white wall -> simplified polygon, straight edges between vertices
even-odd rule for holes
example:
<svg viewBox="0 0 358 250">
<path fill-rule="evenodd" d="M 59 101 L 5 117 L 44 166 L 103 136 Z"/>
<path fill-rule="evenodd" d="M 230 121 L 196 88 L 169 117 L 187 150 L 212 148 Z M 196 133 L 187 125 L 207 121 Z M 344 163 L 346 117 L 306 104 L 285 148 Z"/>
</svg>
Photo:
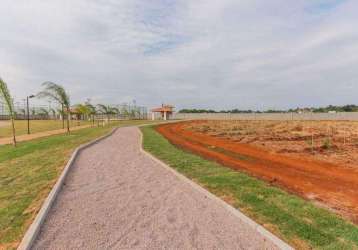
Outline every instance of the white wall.
<svg viewBox="0 0 358 250">
<path fill-rule="evenodd" d="M 296 113 L 263 113 L 241 114 L 219 113 L 203 113 L 199 114 L 195 113 L 188 113 L 186 114 L 176 113 L 173 115 L 173 119 L 206 119 L 211 120 L 209 119 L 218 120 L 353 120 L 358 121 L 358 112 L 343 112 L 339 113 L 304 113 L 300 114 Z"/>
</svg>

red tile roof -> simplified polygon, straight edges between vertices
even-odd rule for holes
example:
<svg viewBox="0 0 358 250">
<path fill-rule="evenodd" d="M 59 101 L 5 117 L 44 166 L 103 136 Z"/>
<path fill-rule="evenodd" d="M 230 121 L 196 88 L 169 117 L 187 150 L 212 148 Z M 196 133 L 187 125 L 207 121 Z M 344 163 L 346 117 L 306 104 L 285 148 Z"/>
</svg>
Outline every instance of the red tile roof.
<svg viewBox="0 0 358 250">
<path fill-rule="evenodd" d="M 159 108 L 155 108 L 150 111 L 154 112 L 173 112 L 174 107 L 170 105 L 163 105 L 163 106 Z"/>
</svg>

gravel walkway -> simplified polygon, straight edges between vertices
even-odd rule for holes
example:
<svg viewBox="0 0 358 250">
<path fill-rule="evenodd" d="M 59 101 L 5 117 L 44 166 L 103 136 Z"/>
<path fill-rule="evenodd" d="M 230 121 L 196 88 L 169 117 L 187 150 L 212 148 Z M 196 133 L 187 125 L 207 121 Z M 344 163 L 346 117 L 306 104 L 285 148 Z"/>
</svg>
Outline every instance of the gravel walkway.
<svg viewBox="0 0 358 250">
<path fill-rule="evenodd" d="M 140 131 L 136 127 L 120 128 L 114 135 L 83 151 L 77 159 L 42 229 L 33 249 L 275 249 L 270 243 L 244 223 L 225 209 L 218 203 L 208 198 L 142 153 L 140 151 Z"/>
</svg>

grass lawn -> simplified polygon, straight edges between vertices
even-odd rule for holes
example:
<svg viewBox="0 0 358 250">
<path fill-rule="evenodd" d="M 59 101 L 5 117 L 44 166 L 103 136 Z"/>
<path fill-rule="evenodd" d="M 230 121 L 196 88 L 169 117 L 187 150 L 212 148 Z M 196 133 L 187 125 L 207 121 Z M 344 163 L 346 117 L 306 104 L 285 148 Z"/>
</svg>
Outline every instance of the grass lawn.
<svg viewBox="0 0 358 250">
<path fill-rule="evenodd" d="M 40 132 L 52 130 L 62 129 L 62 121 L 60 120 L 32 120 L 31 119 L 30 124 L 31 133 L 35 133 Z M 0 127 L 0 138 L 8 137 L 12 136 L 12 132 L 11 125 L 9 121 L 2 121 L 0 122 L 4 125 Z M 16 120 L 15 123 L 16 135 L 20 135 L 27 134 L 27 121 L 25 120 Z M 70 124 L 71 128 L 80 125 L 89 125 L 92 123 L 89 121 L 82 121 L 79 123 L 76 121 L 72 120 Z M 65 122 L 65 126 L 67 126 L 66 124 Z"/>
<path fill-rule="evenodd" d="M 84 143 L 88 142 L 109 132 L 112 128 L 116 126 L 137 125 L 145 123 L 150 123 L 150 121 L 141 121 L 131 121 L 111 122 L 111 126 L 90 128 L 74 131 L 70 135 L 62 134 L 20 143 L 19 142 L 17 149 L 10 145 L 0 146 L 0 249 L 14 249 L 20 241 L 24 233 L 32 221 L 44 200 L 50 191 L 75 148 Z"/>
<path fill-rule="evenodd" d="M 324 209 L 317 207 L 310 202 L 281 190 L 255 178 L 251 177 L 246 174 L 232 170 L 212 161 L 205 160 L 199 156 L 186 152 L 172 145 L 151 126 L 141 127 L 143 134 L 143 145 L 145 150 L 151 153 L 181 173 L 207 189 L 243 212 L 293 246 L 298 249 L 358 249 L 358 227 L 334 214 Z"/>
</svg>

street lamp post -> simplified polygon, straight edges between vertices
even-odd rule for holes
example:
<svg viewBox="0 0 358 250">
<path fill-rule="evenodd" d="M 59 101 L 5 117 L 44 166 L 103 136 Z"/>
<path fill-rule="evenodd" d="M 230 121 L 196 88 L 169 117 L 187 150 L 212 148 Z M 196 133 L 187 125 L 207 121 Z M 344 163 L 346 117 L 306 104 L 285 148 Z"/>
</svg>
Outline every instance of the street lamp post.
<svg viewBox="0 0 358 250">
<path fill-rule="evenodd" d="M 64 118 L 65 120 L 64 113 L 64 107 L 63 103 L 61 104 L 62 110 L 62 128 L 65 129 L 65 121 Z"/>
<path fill-rule="evenodd" d="M 36 97 L 33 95 L 29 95 L 31 96 L 27 96 L 27 131 L 29 135 L 30 133 L 30 119 L 29 104 L 29 99 Z"/>
</svg>

